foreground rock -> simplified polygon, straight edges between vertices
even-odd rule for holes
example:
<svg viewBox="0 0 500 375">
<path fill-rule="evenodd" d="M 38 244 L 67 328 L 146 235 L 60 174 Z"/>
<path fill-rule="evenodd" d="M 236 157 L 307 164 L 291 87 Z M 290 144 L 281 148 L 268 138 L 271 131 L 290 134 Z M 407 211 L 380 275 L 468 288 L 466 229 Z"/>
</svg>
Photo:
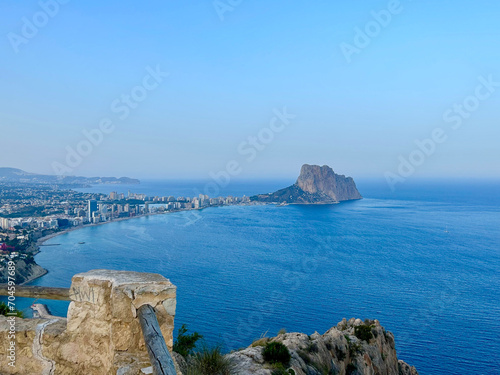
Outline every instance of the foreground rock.
<svg viewBox="0 0 500 375">
<path fill-rule="evenodd" d="M 234 374 L 243 375 L 249 374 L 270 375 L 277 371 L 275 367 L 265 362 L 262 353 L 263 348 L 267 342 L 279 342 L 285 345 L 290 351 L 291 359 L 287 369 L 289 374 L 304 375 L 318 375 L 327 374 L 350 375 L 418 375 L 417 369 L 397 359 L 394 337 L 392 333 L 385 330 L 376 319 L 363 321 L 353 318 L 348 321 L 344 320 L 324 334 L 315 333 L 309 336 L 302 333 L 291 333 L 281 334 L 271 339 L 262 339 L 245 349 L 228 355 L 234 365 Z M 364 341 L 355 335 L 356 326 L 361 331 L 365 332 Z M 358 336 L 362 335 L 358 331 Z"/>
<path fill-rule="evenodd" d="M 362 199 L 354 181 L 351 177 L 335 174 L 331 167 L 326 166 L 310 165 L 306 164 L 301 167 L 301 172 L 295 184 L 291 186 L 269 194 L 262 194 L 251 197 L 251 201 L 263 202 L 286 203 L 317 204 L 330 204 L 350 200 Z"/>
<path fill-rule="evenodd" d="M 70 294 L 71 302 L 69 306 L 67 319 L 54 317 L 50 319 L 27 319 L 0 317 L 0 358 L 0 374 L 19 375 L 33 374 L 52 375 L 138 375 L 143 374 L 142 370 L 151 366 L 136 311 L 143 305 L 147 304 L 153 307 L 158 320 L 159 326 L 168 348 L 172 350 L 173 340 L 172 336 L 176 304 L 176 287 L 161 275 L 132 272 L 105 270 L 93 270 L 88 272 L 75 275 L 72 279 Z M 15 327 L 15 339 L 8 338 Z"/>
</svg>

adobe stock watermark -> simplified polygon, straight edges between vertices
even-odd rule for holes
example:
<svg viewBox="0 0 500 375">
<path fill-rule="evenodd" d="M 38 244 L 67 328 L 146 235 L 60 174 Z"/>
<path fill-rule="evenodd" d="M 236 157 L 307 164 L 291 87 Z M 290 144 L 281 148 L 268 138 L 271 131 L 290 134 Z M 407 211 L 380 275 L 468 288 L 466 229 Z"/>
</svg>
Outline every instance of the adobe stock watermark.
<svg viewBox="0 0 500 375">
<path fill-rule="evenodd" d="M 213 0 L 212 4 L 220 20 L 220 21 L 224 21 L 226 12 L 232 12 L 243 3 L 244 0 Z"/>
<path fill-rule="evenodd" d="M 447 124 L 451 124 L 450 129 L 439 127 L 433 129 L 429 137 L 422 140 L 417 139 L 414 141 L 416 148 L 410 152 L 408 156 L 399 155 L 398 159 L 399 163 L 396 172 L 387 171 L 384 175 L 388 184 L 393 192 L 397 184 L 404 182 L 416 172 L 417 168 L 423 165 L 429 157 L 433 156 L 439 145 L 447 141 L 449 137 L 449 132 L 459 130 L 463 125 L 465 120 L 469 119 L 474 112 L 478 110 L 483 102 L 490 98 L 500 86 L 500 82 L 496 82 L 491 74 L 488 77 L 480 76 L 478 78 L 479 83 L 472 94 L 468 96 L 459 103 L 455 103 L 452 107 L 446 110 L 443 114 L 443 121 Z"/>
<path fill-rule="evenodd" d="M 70 146 L 66 146 L 66 155 L 64 161 L 54 161 L 51 166 L 56 175 L 62 177 L 66 174 L 71 174 L 75 168 L 81 165 L 85 157 L 89 156 L 95 148 L 102 144 L 106 136 L 114 132 L 118 121 L 124 121 L 130 116 L 131 112 L 139 107 L 141 103 L 147 99 L 150 92 L 158 88 L 165 78 L 169 77 L 169 73 L 162 71 L 159 65 L 154 68 L 149 66 L 145 68 L 147 73 L 142 79 L 141 84 L 135 86 L 128 92 L 122 95 L 110 103 L 110 112 L 115 116 L 108 116 L 104 117 L 99 121 L 98 126 L 90 130 L 82 129 L 82 138 L 74 147 Z"/>
<path fill-rule="evenodd" d="M 342 53 L 347 62 L 351 64 L 354 55 L 358 55 L 371 44 L 372 40 L 378 37 L 384 29 L 388 28 L 394 17 L 402 12 L 404 8 L 400 0 L 390 0 L 385 9 L 378 11 L 373 10 L 370 12 L 371 18 L 362 28 L 358 27 L 354 27 L 354 35 L 352 43 L 342 42 L 339 46 Z"/>
<path fill-rule="evenodd" d="M 21 46 L 30 43 L 28 42 L 37 36 L 40 30 L 47 26 L 51 19 L 55 17 L 59 14 L 62 5 L 66 5 L 71 0 L 42 0 L 38 2 L 40 10 L 36 12 L 30 17 L 22 17 L 21 19 L 22 25 L 19 33 L 11 32 L 7 33 L 7 38 L 16 54 L 19 53 Z"/>
<path fill-rule="evenodd" d="M 272 110 L 274 115 L 269 122 L 269 124 L 258 131 L 256 135 L 249 136 L 236 147 L 239 156 L 244 158 L 243 162 L 236 159 L 229 160 L 226 164 L 224 168 L 216 172 L 209 172 L 210 180 L 203 188 L 203 193 L 197 189 L 193 189 L 195 195 L 204 194 L 212 197 L 216 197 L 220 195 L 221 189 L 228 186 L 232 178 L 240 175 L 243 171 L 243 164 L 252 162 L 257 158 L 259 153 L 263 151 L 274 141 L 276 136 L 287 128 L 291 124 L 291 120 L 295 119 L 297 115 L 288 112 L 287 106 L 281 110 L 277 109 Z M 192 225 L 202 217 L 194 210 L 190 211 L 192 217 L 188 219 L 187 225 Z"/>
</svg>

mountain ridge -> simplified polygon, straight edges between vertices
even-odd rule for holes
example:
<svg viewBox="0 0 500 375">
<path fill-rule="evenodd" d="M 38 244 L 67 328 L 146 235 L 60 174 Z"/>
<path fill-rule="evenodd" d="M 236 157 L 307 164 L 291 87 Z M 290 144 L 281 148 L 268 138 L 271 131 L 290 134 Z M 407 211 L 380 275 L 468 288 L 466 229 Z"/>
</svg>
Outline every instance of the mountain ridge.
<svg viewBox="0 0 500 375">
<path fill-rule="evenodd" d="M 94 177 L 72 176 L 66 176 L 48 175 L 32 173 L 16 168 L 6 167 L 0 167 L 0 182 L 34 183 L 45 184 L 52 184 L 56 183 L 61 184 L 79 184 L 77 185 L 85 184 L 89 185 L 102 184 L 140 184 L 140 180 L 127 177 L 122 177 L 118 178 L 114 177 Z"/>
</svg>

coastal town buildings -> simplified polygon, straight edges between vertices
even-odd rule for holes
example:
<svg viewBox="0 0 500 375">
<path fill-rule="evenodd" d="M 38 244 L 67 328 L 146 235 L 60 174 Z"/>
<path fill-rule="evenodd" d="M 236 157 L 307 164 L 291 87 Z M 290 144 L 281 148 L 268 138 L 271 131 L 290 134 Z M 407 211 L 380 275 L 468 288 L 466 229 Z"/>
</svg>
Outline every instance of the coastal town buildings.
<svg viewBox="0 0 500 375">
<path fill-rule="evenodd" d="M 187 197 L 181 196 L 177 198 L 171 195 L 150 197 L 145 194 L 128 192 L 127 197 L 124 193 L 112 192 L 108 195 L 97 193 L 82 193 L 74 190 L 35 184 L 14 184 L 0 183 L 0 229 L 2 230 L 0 238 L 0 247 L 5 245 L 0 255 L 11 256 L 17 254 L 24 256 L 29 255 L 23 252 L 26 244 L 47 234 L 80 226 L 105 223 L 111 221 L 152 214 L 157 214 L 187 210 L 196 210 L 216 206 L 240 204 L 249 204 L 251 200 L 247 197 L 215 197 L 211 198 L 207 195 L 199 194 L 194 197 Z M 17 239 L 13 246 L 6 244 L 6 241 Z"/>
</svg>

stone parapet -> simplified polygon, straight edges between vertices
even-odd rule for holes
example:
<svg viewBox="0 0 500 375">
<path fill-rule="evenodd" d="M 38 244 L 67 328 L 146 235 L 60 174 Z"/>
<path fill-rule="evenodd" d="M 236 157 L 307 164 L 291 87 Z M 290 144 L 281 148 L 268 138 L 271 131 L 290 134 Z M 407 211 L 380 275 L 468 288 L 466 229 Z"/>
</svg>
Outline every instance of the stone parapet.
<svg viewBox="0 0 500 375">
<path fill-rule="evenodd" d="M 176 302 L 176 288 L 169 280 L 158 274 L 104 270 L 94 270 L 73 276 L 70 292 L 71 302 L 68 311 L 67 319 L 16 319 L 16 367 L 11 367 L 4 361 L 0 361 L 0 374 L 83 374 L 87 375 L 118 374 L 122 375 L 141 374 L 140 369 L 149 366 L 149 361 L 137 315 L 137 309 L 144 304 L 150 305 L 154 308 L 164 338 L 168 348 L 172 350 L 174 321 Z M 9 325 L 3 316 L 0 320 L 0 338 L 6 344 Z M 4 344 L 0 349 L 0 355 L 5 356 L 9 348 Z"/>
</svg>

